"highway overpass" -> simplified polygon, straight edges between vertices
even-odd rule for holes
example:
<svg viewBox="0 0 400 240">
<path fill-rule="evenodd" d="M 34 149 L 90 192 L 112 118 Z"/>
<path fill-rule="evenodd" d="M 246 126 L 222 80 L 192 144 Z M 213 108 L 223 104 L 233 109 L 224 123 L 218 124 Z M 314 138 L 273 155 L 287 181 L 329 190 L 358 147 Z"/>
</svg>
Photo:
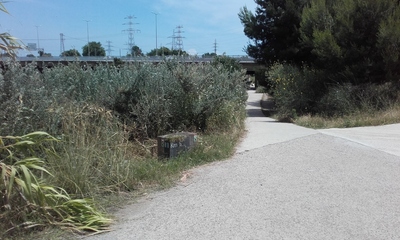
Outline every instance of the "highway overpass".
<svg viewBox="0 0 400 240">
<path fill-rule="evenodd" d="M 61 64 L 65 65 L 72 62 L 79 62 L 83 65 L 88 65 L 93 66 L 101 64 L 110 64 L 114 62 L 114 57 L 17 57 L 16 59 L 22 66 L 32 63 L 36 63 L 39 69 L 43 69 L 45 67 L 52 67 Z M 164 57 L 159 56 L 155 57 L 127 57 L 117 58 L 124 62 L 129 63 L 141 62 L 146 63 L 152 63 L 157 64 L 164 61 L 173 60 L 190 64 L 193 63 L 207 63 L 211 62 L 214 58 L 206 58 L 187 56 L 189 57 L 180 57 L 166 56 Z M 237 59 L 241 65 L 246 70 L 248 74 L 253 74 L 260 65 L 252 58 L 245 56 L 227 56 Z M 0 59 L 0 62 L 4 62 L 6 59 Z"/>
</svg>

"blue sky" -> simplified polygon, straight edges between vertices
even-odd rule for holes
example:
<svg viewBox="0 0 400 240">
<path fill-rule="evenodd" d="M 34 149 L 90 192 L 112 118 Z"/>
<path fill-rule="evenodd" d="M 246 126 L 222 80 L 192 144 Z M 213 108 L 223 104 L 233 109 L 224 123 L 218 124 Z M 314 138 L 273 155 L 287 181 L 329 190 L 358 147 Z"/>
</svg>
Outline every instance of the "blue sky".
<svg viewBox="0 0 400 240">
<path fill-rule="evenodd" d="M 214 51 L 214 42 L 216 41 L 218 54 L 226 53 L 228 55 L 245 55 L 243 48 L 248 42 L 238 16 L 241 7 L 246 6 L 253 12 L 256 6 L 253 0 L 107 0 L 11 0 L 4 4 L 11 15 L 0 13 L 0 32 L 7 32 L 20 39 L 26 44 L 31 43 L 37 43 L 37 35 L 39 35 L 39 45 L 46 53 L 50 53 L 54 56 L 60 56 L 60 33 L 64 34 L 64 44 L 65 50 L 76 48 L 80 53 L 87 42 L 87 21 L 88 19 L 89 40 L 99 42 L 107 49 L 107 41 L 111 41 L 112 56 L 123 56 L 127 54 L 128 33 L 124 30 L 129 28 L 127 16 L 134 16 L 132 28 L 139 31 L 134 34 L 134 43 L 141 48 L 145 54 L 156 47 L 156 17 L 152 12 L 157 13 L 157 41 L 158 47 L 163 46 L 171 48 L 172 36 L 177 26 L 182 26 L 181 32 L 184 50 L 193 54 L 201 55 L 205 53 Z M 30 52 L 20 51 L 18 56 L 25 56 Z M 36 51 L 32 54 L 37 55 Z"/>
</svg>

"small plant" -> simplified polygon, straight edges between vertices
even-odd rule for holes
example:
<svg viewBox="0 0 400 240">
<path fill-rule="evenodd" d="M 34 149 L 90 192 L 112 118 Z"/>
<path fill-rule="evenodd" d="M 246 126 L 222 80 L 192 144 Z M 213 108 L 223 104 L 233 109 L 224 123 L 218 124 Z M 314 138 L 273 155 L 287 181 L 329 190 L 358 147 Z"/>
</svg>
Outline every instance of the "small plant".
<svg viewBox="0 0 400 240">
<path fill-rule="evenodd" d="M 258 86 L 260 87 L 256 87 L 258 88 L 254 91 L 257 93 L 267 93 L 268 92 L 267 88 L 263 86 Z"/>
<path fill-rule="evenodd" d="M 0 137 L 0 170 L 1 174 L 0 183 L 0 189 L 2 202 L 0 206 L 0 225 L 7 230 L 2 235 L 12 234 L 13 230 L 29 229 L 51 225 L 59 226 L 77 231 L 88 231 L 99 232 L 106 231 L 110 220 L 93 207 L 93 203 L 87 199 L 72 199 L 63 189 L 48 184 L 46 180 L 46 175 L 52 175 L 46 168 L 45 163 L 39 156 L 45 154 L 55 154 L 50 143 L 58 140 L 44 132 L 34 132 L 32 133 L 18 137 L 12 136 Z"/>
</svg>

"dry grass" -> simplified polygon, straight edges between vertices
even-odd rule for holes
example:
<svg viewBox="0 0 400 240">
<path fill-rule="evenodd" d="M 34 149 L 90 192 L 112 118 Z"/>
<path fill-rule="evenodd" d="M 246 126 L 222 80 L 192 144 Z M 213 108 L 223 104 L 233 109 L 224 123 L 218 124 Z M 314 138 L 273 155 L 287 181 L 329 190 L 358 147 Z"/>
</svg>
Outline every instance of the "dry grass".
<svg viewBox="0 0 400 240">
<path fill-rule="evenodd" d="M 365 126 L 373 126 L 384 125 L 389 124 L 400 123 L 400 104 L 383 111 L 377 111 L 373 112 L 367 111 L 359 111 L 352 114 L 343 116 L 335 117 L 327 117 L 315 116 L 307 115 L 299 117 L 293 121 L 294 123 L 301 126 L 317 129 L 332 128 L 345 128 Z"/>
</svg>

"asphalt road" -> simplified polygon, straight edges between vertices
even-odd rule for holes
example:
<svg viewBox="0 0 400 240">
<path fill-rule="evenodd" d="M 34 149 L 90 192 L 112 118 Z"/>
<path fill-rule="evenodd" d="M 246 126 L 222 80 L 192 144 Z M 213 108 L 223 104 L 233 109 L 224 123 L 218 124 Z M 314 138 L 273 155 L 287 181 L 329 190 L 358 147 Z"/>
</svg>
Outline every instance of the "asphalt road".
<svg viewBox="0 0 400 240">
<path fill-rule="evenodd" d="M 116 213 L 116 221 L 112 232 L 87 238 L 91 239 L 282 239 L 400 239 L 400 124 L 372 128 L 312 130 L 285 123 L 279 123 L 262 116 L 259 105 L 261 95 L 249 90 L 247 129 L 247 134 L 237 149 L 237 153 L 231 159 L 211 164 L 193 169 L 176 187 L 144 197 L 137 203 L 125 207 Z"/>
</svg>

